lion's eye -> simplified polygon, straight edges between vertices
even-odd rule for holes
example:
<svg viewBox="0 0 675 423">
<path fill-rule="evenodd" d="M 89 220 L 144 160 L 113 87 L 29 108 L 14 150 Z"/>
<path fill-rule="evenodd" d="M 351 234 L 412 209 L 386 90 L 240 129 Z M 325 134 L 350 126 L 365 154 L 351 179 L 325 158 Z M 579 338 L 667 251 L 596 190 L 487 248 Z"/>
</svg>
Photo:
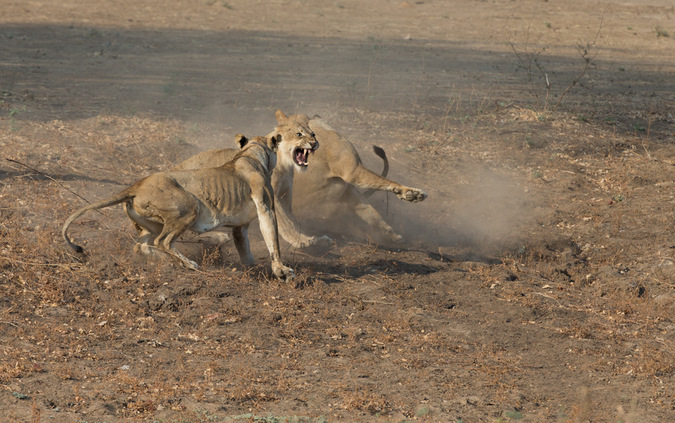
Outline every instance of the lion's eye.
<svg viewBox="0 0 675 423">
<path fill-rule="evenodd" d="M 302 137 L 303 135 L 303 134 L 299 132 L 296 134 L 298 137 Z"/>
</svg>

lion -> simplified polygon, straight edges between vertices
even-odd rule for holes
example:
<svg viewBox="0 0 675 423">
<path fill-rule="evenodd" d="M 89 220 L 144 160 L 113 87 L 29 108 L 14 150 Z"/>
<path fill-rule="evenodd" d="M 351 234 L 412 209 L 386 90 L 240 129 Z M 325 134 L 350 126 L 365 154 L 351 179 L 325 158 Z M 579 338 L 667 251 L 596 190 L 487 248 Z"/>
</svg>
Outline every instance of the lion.
<svg viewBox="0 0 675 423">
<path fill-rule="evenodd" d="M 291 201 L 295 202 L 299 210 L 306 210 L 313 204 L 343 204 L 369 226 L 376 230 L 376 236 L 392 243 L 400 243 L 404 238 L 394 230 L 368 202 L 366 198 L 373 190 L 391 192 L 401 199 L 415 204 L 426 199 L 427 195 L 422 189 L 405 186 L 377 174 L 364 167 L 360 157 L 353 144 L 333 129 L 319 116 L 315 116 L 310 120 L 309 125 L 322 147 L 313 157 L 311 166 L 305 172 L 297 174 L 292 199 L 276 194 L 280 200 L 279 208 L 291 208 Z M 385 158 L 385 170 L 382 175 L 386 175 L 387 163 Z"/>
<path fill-rule="evenodd" d="M 294 247 L 301 248 L 331 241 L 327 236 L 310 236 L 304 233 L 292 211 L 293 202 L 303 210 L 311 210 L 316 207 L 327 204 L 344 204 L 369 226 L 375 228 L 379 237 L 389 242 L 397 243 L 402 241 L 403 237 L 395 231 L 367 201 L 367 196 L 374 190 L 390 191 L 405 201 L 416 203 L 424 200 L 428 196 L 423 190 L 402 185 L 385 178 L 389 166 L 384 151 L 376 147 L 375 152 L 384 160 L 385 168 L 381 176 L 365 168 L 353 144 L 336 132 L 318 116 L 311 118 L 303 114 L 287 116 L 281 110 L 277 110 L 276 117 L 280 126 L 288 122 L 301 123 L 308 126 L 315 135 L 321 148 L 312 150 L 312 166 L 305 166 L 308 152 L 296 151 L 293 156 L 298 171 L 294 178 L 293 167 L 276 167 L 271 178 L 277 205 L 276 210 L 280 236 Z M 236 150 L 227 148 L 206 151 L 198 154 L 177 165 L 174 169 L 193 169 L 210 166 L 216 166 L 228 160 L 236 154 Z M 266 136 L 274 136 L 277 129 Z"/>
<path fill-rule="evenodd" d="M 108 198 L 81 208 L 68 217 L 62 228 L 62 235 L 68 245 L 80 253 L 83 249 L 71 241 L 67 233 L 69 227 L 74 220 L 88 211 L 124 203 L 128 215 L 139 230 L 139 241 L 134 250 L 144 254 L 152 254 L 157 251 L 175 258 L 189 269 L 197 269 L 198 265 L 173 248 L 174 239 L 189 229 L 200 234 L 221 226 L 232 227 L 236 248 L 244 265 L 252 265 L 255 261 L 251 253 L 248 238 L 248 225 L 258 216 L 261 231 L 272 260 L 272 271 L 277 278 L 288 280 L 294 277 L 293 269 L 283 265 L 280 256 L 277 224 L 271 176 L 277 162 L 277 150 L 281 148 L 280 154 L 295 154 L 299 157 L 316 148 L 317 142 L 308 127 L 296 125 L 292 127 L 281 128 L 273 137 L 258 137 L 248 140 L 244 135 L 237 135 L 236 139 L 241 148 L 234 158 L 218 167 L 192 170 L 177 170 L 156 173 L 140 180 L 131 186 Z"/>
</svg>

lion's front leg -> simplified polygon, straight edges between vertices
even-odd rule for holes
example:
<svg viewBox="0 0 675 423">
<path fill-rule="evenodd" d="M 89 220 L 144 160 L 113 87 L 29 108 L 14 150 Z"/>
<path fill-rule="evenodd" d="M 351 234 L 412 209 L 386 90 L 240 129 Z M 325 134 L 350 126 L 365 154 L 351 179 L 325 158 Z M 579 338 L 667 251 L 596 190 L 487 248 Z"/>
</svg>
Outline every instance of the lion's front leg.
<svg viewBox="0 0 675 423">
<path fill-rule="evenodd" d="M 288 206 L 282 201 L 275 202 L 275 208 L 279 235 L 295 248 L 305 248 L 322 244 L 328 244 L 332 242 L 331 238 L 325 235 L 319 236 L 309 236 L 301 232 L 300 225 L 290 211 L 290 206 Z"/>
<path fill-rule="evenodd" d="M 261 201 L 255 201 L 258 213 L 258 216 L 261 232 L 265 241 L 272 260 L 272 271 L 277 278 L 284 280 L 289 280 L 295 277 L 294 271 L 289 267 L 283 265 L 280 258 L 280 254 L 276 216 L 273 209 L 273 204 L 268 205 Z"/>
<path fill-rule="evenodd" d="M 292 268 L 288 267 L 284 265 L 280 262 L 276 263 L 272 262 L 272 269 L 273 273 L 277 278 L 281 280 L 288 281 L 295 278 L 295 274 Z"/>
</svg>

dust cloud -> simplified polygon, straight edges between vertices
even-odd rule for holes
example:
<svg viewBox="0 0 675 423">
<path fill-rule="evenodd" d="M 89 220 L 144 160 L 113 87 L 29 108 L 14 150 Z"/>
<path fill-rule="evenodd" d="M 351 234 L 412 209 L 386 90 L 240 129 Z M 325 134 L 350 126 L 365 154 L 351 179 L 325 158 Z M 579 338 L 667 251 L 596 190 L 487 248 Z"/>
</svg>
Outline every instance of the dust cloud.
<svg viewBox="0 0 675 423">
<path fill-rule="evenodd" d="M 461 184 L 456 182 L 460 179 L 449 176 L 441 176 L 446 181 L 427 181 L 429 198 L 419 204 L 408 204 L 389 194 L 376 205 L 385 219 L 413 245 L 421 245 L 428 248 L 443 247 L 471 247 L 487 252 L 493 253 L 516 247 L 521 240 L 526 227 L 532 223 L 534 204 L 533 200 L 518 183 L 510 178 L 485 168 L 462 170 Z M 403 173 L 393 176 L 399 181 L 405 181 L 409 177 Z M 421 180 L 418 185 L 425 189 L 425 181 Z"/>
<path fill-rule="evenodd" d="M 434 113 L 448 113 L 437 105 L 438 98 L 419 94 L 426 91 L 428 81 L 420 80 L 415 75 L 391 74 L 390 62 L 396 60 L 395 50 L 402 47 L 392 47 L 374 61 L 368 54 L 358 55 L 359 60 L 340 62 L 336 74 L 317 74 L 310 72 L 303 74 L 302 83 L 286 81 L 284 85 L 272 91 L 274 70 L 268 75 L 257 75 L 259 81 L 238 81 L 243 86 L 255 88 L 246 97 L 236 91 L 199 109 L 195 115 L 186 117 L 186 128 L 193 122 L 200 132 L 191 138 L 199 150 L 214 148 L 234 148 L 234 135 L 240 132 L 248 136 L 265 135 L 277 125 L 274 113 L 279 108 L 288 113 L 319 114 L 342 135 L 353 142 L 367 167 L 378 174 L 382 163 L 370 151 L 372 143 L 380 145 L 390 154 L 395 154 L 397 140 L 383 139 L 387 133 L 377 130 L 378 125 L 353 127 L 344 114 L 371 115 L 388 122 L 384 125 L 401 125 L 404 132 L 410 130 L 409 123 L 394 123 L 400 106 L 398 99 L 413 97 L 425 104 L 423 113 L 432 119 Z M 388 178 L 404 185 L 422 188 L 430 197 L 421 203 L 410 204 L 389 193 L 376 193 L 368 200 L 396 232 L 406 237 L 402 248 L 414 245 L 445 246 L 451 247 L 461 245 L 491 249 L 510 247 L 517 240 L 518 229 L 528 220 L 527 195 L 515 181 L 485 168 L 456 169 L 454 175 L 437 175 L 432 172 L 411 173 L 404 164 L 409 158 L 401 156 L 398 164 L 391 160 Z M 337 205 L 317 205 L 310 210 L 294 209 L 305 231 L 315 234 L 329 234 L 338 239 L 371 241 L 380 244 L 387 244 L 387 240 L 380 237 L 348 208 Z M 303 61 L 318 55 L 314 60 L 332 62 L 336 59 L 328 56 L 322 48 L 300 56 Z M 365 47 L 358 45 L 349 48 L 362 53 Z M 255 96 L 266 93 L 264 102 L 258 102 Z M 218 87 L 215 80 L 204 82 Z M 242 44 L 253 46 L 253 41 L 246 41 Z"/>
<path fill-rule="evenodd" d="M 430 195 L 425 201 L 413 204 L 401 200 L 391 193 L 377 192 L 368 200 L 382 217 L 398 233 L 404 236 L 404 243 L 394 244 L 378 236 L 377 231 L 363 222 L 350 208 L 343 205 L 319 205 L 311 210 L 297 210 L 305 229 L 315 234 L 327 233 L 339 239 L 372 242 L 385 246 L 405 248 L 424 248 L 433 250 L 444 247 L 467 247 L 489 254 L 496 254 L 519 246 L 527 232 L 527 226 L 533 223 L 535 203 L 523 187 L 510 178 L 485 168 L 463 171 L 462 184 L 457 184 L 449 177 L 441 184 L 437 181 L 426 180 L 427 176 L 414 175 L 395 165 L 388 177 L 402 184 L 420 187 Z"/>
<path fill-rule="evenodd" d="M 423 240 L 441 246 L 464 245 L 477 247 L 489 251 L 496 251 L 506 248 L 512 248 L 519 240 L 523 226 L 528 224 L 531 215 L 528 211 L 531 203 L 522 187 L 509 178 L 486 169 L 469 174 L 465 184 L 453 186 L 452 199 L 445 199 L 445 207 L 439 210 L 434 227 Z"/>
</svg>

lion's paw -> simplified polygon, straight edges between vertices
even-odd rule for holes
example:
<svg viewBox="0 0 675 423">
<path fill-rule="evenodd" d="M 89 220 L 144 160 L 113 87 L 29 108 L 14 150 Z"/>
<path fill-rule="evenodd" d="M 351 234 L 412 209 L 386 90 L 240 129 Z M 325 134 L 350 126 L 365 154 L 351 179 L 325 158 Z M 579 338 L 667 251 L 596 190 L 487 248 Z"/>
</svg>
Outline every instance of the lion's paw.
<svg viewBox="0 0 675 423">
<path fill-rule="evenodd" d="M 327 245 L 333 242 L 332 238 L 325 235 L 321 235 L 323 236 L 318 236 L 306 237 L 306 239 L 302 241 L 299 241 L 293 244 L 294 247 L 302 249 L 314 246 L 322 246 Z"/>
<path fill-rule="evenodd" d="M 155 251 L 152 246 L 146 243 L 136 243 L 134 247 L 134 253 L 139 254 L 147 256 L 151 256 L 155 255 Z"/>
<path fill-rule="evenodd" d="M 231 236 L 228 233 L 219 231 L 212 231 L 210 232 L 206 232 L 197 236 L 197 240 L 213 245 L 218 245 L 223 244 L 231 240 Z"/>
<path fill-rule="evenodd" d="M 313 237 L 314 241 L 312 245 L 327 245 L 332 243 L 333 239 L 330 237 L 326 235 L 320 235 L 322 236 L 317 236 Z"/>
<path fill-rule="evenodd" d="M 272 263 L 272 269 L 274 274 L 278 279 L 286 281 L 290 281 L 291 279 L 295 278 L 295 274 L 292 268 L 285 266 L 281 264 L 276 264 Z"/>
<path fill-rule="evenodd" d="M 400 199 L 411 202 L 415 203 L 420 202 L 427 198 L 427 194 L 423 191 L 419 189 L 413 188 L 407 188 L 402 189 L 395 189 L 394 192 Z"/>
<path fill-rule="evenodd" d="M 392 231 L 388 233 L 391 242 L 398 244 L 403 243 L 405 239 L 404 238 L 403 236 Z"/>
</svg>

